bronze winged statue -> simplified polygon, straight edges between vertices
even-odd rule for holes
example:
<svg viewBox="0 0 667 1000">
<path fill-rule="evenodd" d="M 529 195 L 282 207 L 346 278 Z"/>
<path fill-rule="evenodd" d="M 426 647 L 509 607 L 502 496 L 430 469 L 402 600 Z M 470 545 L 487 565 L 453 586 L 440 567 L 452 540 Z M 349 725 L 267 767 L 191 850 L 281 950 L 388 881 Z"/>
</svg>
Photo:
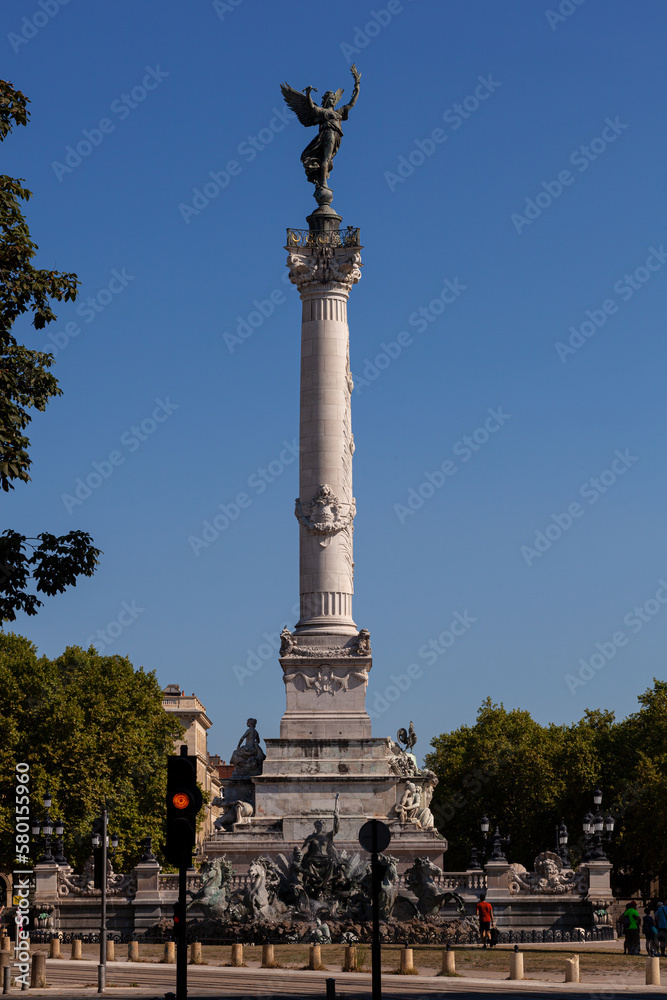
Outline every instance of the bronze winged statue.
<svg viewBox="0 0 667 1000">
<path fill-rule="evenodd" d="M 304 166 L 308 180 L 316 186 L 315 197 L 319 205 L 330 205 L 334 195 L 328 185 L 328 178 L 333 168 L 333 160 L 339 148 L 343 134 L 340 122 L 347 120 L 349 112 L 356 102 L 360 87 L 360 74 L 353 63 L 351 70 L 355 82 L 353 92 L 349 102 L 340 108 L 335 108 L 344 93 L 342 88 L 334 92 L 328 91 L 323 95 L 321 107 L 313 101 L 311 94 L 316 88 L 309 86 L 302 91 L 297 91 L 286 83 L 281 84 L 281 90 L 285 101 L 295 113 L 303 126 L 319 126 L 318 135 L 310 142 L 301 155 L 301 160 Z"/>
</svg>

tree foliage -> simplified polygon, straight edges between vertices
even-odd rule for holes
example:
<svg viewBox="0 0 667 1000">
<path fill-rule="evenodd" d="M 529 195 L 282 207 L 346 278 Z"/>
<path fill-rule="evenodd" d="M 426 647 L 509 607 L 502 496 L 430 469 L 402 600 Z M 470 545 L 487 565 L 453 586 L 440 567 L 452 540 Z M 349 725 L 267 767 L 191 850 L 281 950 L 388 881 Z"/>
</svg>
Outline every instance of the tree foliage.
<svg viewBox="0 0 667 1000">
<path fill-rule="evenodd" d="M 608 854 L 617 871 L 628 873 L 639 882 L 656 877 L 667 878 L 667 854 L 659 831 L 667 829 L 667 683 L 655 679 L 654 686 L 639 697 L 640 710 L 618 723 L 611 712 L 587 709 L 582 720 L 571 725 L 539 725 L 526 710 L 510 710 L 487 699 L 480 707 L 475 724 L 435 737 L 425 762 L 440 778 L 432 804 L 436 824 L 451 844 L 446 859 L 451 870 L 466 870 L 473 847 L 481 846 L 480 819 L 484 813 L 511 839 L 507 852 L 508 859 L 528 865 L 541 850 L 556 848 L 556 827 L 565 820 L 570 834 L 570 853 L 576 864 L 585 846 L 580 820 L 592 807 L 592 792 L 598 784 L 604 793 L 602 812 L 612 814 L 617 824 Z"/>
<path fill-rule="evenodd" d="M 37 656 L 36 648 L 25 638 L 11 633 L 0 636 L 0 865 L 11 870 L 14 811 L 14 770 L 17 762 L 30 764 L 31 815 L 42 815 L 42 799 L 48 787 L 53 799 L 51 818 L 62 818 L 65 825 L 65 855 L 76 868 L 89 856 L 92 825 L 106 801 L 109 812 L 109 829 L 120 837 L 115 870 L 128 870 L 141 856 L 140 839 L 150 834 L 154 839 L 154 849 L 160 858 L 164 834 L 167 754 L 173 753 L 173 740 L 184 733 L 179 721 L 162 707 L 162 693 L 154 672 L 137 671 L 125 657 L 100 655 L 92 648 L 70 647 L 55 660 Z"/>
<path fill-rule="evenodd" d="M 62 393 L 50 370 L 54 360 L 51 354 L 30 349 L 18 343 L 12 333 L 14 322 L 25 313 L 31 314 L 34 329 L 42 329 L 56 318 L 50 302 L 75 300 L 79 283 L 76 274 L 36 268 L 32 262 L 38 247 L 32 242 L 21 204 L 32 196 L 21 180 L 0 174 L 0 488 L 6 492 L 14 488 L 14 481 L 29 482 L 31 461 L 28 451 L 30 442 L 25 432 L 32 418 L 32 410 L 44 411 L 50 400 Z M 31 578 L 36 590 L 49 596 L 65 591 L 80 575 L 91 576 L 101 552 L 93 546 L 91 537 L 85 531 L 73 531 L 59 538 L 44 532 L 33 539 L 7 529 L 0 538 L 0 621 L 14 621 L 18 610 L 34 616 L 42 602 L 27 589 Z M 0 142 L 9 135 L 14 125 L 28 125 L 28 98 L 5 81 L 0 81 Z"/>
</svg>

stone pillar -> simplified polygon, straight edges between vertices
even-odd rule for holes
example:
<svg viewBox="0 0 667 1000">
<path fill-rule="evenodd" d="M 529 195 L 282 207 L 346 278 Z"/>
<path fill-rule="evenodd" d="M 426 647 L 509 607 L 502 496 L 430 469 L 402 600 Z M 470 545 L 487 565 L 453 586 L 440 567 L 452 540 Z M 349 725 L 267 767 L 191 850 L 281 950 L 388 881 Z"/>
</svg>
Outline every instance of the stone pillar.
<svg viewBox="0 0 667 1000">
<path fill-rule="evenodd" d="M 352 617 L 353 571 L 352 534 L 356 507 L 352 489 L 352 458 L 354 447 L 351 425 L 351 396 L 353 385 L 350 371 L 347 302 L 352 285 L 359 281 L 361 263 L 358 230 L 323 229 L 307 231 L 288 230 L 288 262 L 291 280 L 298 288 L 302 302 L 299 495 L 294 509 L 300 526 L 300 617 L 293 633 L 282 634 L 281 658 L 287 697 L 287 710 L 281 723 L 281 738 L 370 738 L 370 720 L 365 710 L 365 694 L 371 662 L 369 632 L 358 632 Z M 333 216 L 326 224 L 337 225 L 341 217 Z"/>
<path fill-rule="evenodd" d="M 511 864 L 505 860 L 501 861 L 488 861 L 485 866 L 485 871 L 487 878 L 487 883 L 486 896 L 487 900 L 493 904 L 494 900 L 501 898 L 506 899 L 508 895 L 508 872 Z"/>
<path fill-rule="evenodd" d="M 413 955 L 413 949 L 407 947 L 400 950 L 400 974 L 415 974 Z"/>
<path fill-rule="evenodd" d="M 349 972 L 352 971 L 357 971 L 357 965 L 358 961 L 357 954 L 357 949 L 355 945 L 346 945 L 344 955 L 343 971 Z"/>
<path fill-rule="evenodd" d="M 31 903 L 37 906 L 41 903 L 52 903 L 58 899 L 58 877 L 59 865 L 54 862 L 37 862 L 34 866 L 35 888 L 34 894 L 31 897 Z"/>
<path fill-rule="evenodd" d="M 141 933 L 157 922 L 160 918 L 162 910 L 162 901 L 159 889 L 159 877 L 161 869 L 157 861 L 138 863 L 133 870 L 137 880 L 137 891 L 132 901 L 133 929 L 135 933 Z"/>
<path fill-rule="evenodd" d="M 30 989 L 46 988 L 46 954 L 42 952 L 35 952 L 32 957 L 32 962 L 30 982 Z"/>
<path fill-rule="evenodd" d="M 336 231 L 312 233 L 316 245 L 293 249 L 288 246 L 290 278 L 298 287 L 302 301 L 299 495 L 295 511 L 300 524 L 300 583 L 301 615 L 295 633 L 357 635 L 352 615 L 352 527 L 356 503 L 352 494 L 352 462 L 353 444 L 350 412 L 351 380 L 349 364 L 349 332 L 347 322 L 347 302 L 351 286 L 360 279 L 360 247 L 340 246 Z"/>
<path fill-rule="evenodd" d="M 442 955 L 442 967 L 441 971 L 443 976 L 454 976 L 456 973 L 455 958 L 455 952 L 452 950 L 443 950 Z"/>
<path fill-rule="evenodd" d="M 610 874 L 612 866 L 611 862 L 604 860 L 595 860 L 584 862 L 580 867 L 579 871 L 588 870 L 588 899 L 608 899 L 610 904 L 613 900 L 610 882 Z"/>
<path fill-rule="evenodd" d="M 565 969 L 565 983 L 580 983 L 580 976 L 579 955 L 574 955 L 567 959 L 566 958 Z"/>
<path fill-rule="evenodd" d="M 658 956 L 648 956 L 646 960 L 646 972 L 645 979 L 646 985 L 660 986 L 661 982 L 660 961 Z"/>
</svg>

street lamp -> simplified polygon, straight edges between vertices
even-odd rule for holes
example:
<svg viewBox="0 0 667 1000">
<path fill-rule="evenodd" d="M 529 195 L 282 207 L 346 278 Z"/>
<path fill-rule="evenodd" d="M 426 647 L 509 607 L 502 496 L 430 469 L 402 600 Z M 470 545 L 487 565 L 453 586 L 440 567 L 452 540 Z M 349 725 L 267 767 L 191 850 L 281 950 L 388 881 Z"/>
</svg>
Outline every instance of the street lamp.
<svg viewBox="0 0 667 1000">
<path fill-rule="evenodd" d="M 69 863 L 64 855 L 63 846 L 63 842 L 64 826 L 61 819 L 58 819 L 55 824 L 56 844 L 55 862 L 58 864 L 68 865 Z"/>
<path fill-rule="evenodd" d="M 119 843 L 119 837 L 115 833 L 109 839 L 108 830 L 108 813 L 105 805 L 99 824 L 101 832 L 94 832 L 92 836 L 92 845 L 99 853 L 95 857 L 96 873 L 95 883 L 98 888 L 97 866 L 99 865 L 99 886 L 101 890 L 100 960 L 98 967 L 98 993 L 104 992 L 106 987 L 106 952 L 107 930 L 107 861 L 109 854 L 113 858 Z M 111 852 L 107 852 L 111 841 Z"/>
<path fill-rule="evenodd" d="M 556 853 L 559 855 L 565 866 L 570 866 L 570 860 L 567 846 L 569 839 L 569 833 L 563 820 L 560 825 L 556 827 L 556 844 L 557 842 Z"/>
<path fill-rule="evenodd" d="M 586 839 L 586 849 L 583 860 L 590 861 L 607 860 L 602 842 L 610 843 L 615 823 L 614 818 L 609 814 L 604 818 L 600 810 L 603 794 L 600 789 L 596 788 L 593 794 L 593 799 L 595 807 L 595 814 L 588 812 L 582 821 L 582 826 Z"/>
<path fill-rule="evenodd" d="M 59 860 L 54 857 L 51 851 L 51 839 L 53 831 L 53 827 L 50 815 L 50 810 L 52 803 L 51 794 L 47 791 L 43 799 L 44 807 L 46 811 L 46 817 L 41 825 L 38 819 L 33 820 L 31 827 L 33 837 L 38 838 L 42 833 L 44 841 L 44 852 L 41 861 L 45 863 L 52 863 Z"/>
<path fill-rule="evenodd" d="M 487 816 L 483 815 L 480 821 L 480 828 L 483 838 L 483 846 L 480 848 L 473 847 L 471 851 L 471 858 L 469 864 L 469 870 L 481 870 L 482 866 L 480 862 L 484 860 L 489 855 L 487 860 L 494 861 L 507 861 L 502 847 L 510 842 L 510 838 L 501 836 L 498 825 L 496 825 L 492 839 L 488 836 L 491 824 Z"/>
</svg>

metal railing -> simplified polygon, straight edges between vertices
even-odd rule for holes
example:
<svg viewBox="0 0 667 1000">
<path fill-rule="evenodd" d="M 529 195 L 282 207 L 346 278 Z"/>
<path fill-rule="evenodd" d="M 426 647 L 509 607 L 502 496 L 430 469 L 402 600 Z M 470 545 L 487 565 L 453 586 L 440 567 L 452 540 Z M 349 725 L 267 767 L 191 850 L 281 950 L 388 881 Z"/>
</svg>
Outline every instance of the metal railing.
<svg viewBox="0 0 667 1000">
<path fill-rule="evenodd" d="M 318 231 L 287 228 L 287 246 L 289 249 L 303 247 L 360 247 L 360 228 L 348 227 L 346 229 L 336 230 L 326 230 Z"/>
</svg>

